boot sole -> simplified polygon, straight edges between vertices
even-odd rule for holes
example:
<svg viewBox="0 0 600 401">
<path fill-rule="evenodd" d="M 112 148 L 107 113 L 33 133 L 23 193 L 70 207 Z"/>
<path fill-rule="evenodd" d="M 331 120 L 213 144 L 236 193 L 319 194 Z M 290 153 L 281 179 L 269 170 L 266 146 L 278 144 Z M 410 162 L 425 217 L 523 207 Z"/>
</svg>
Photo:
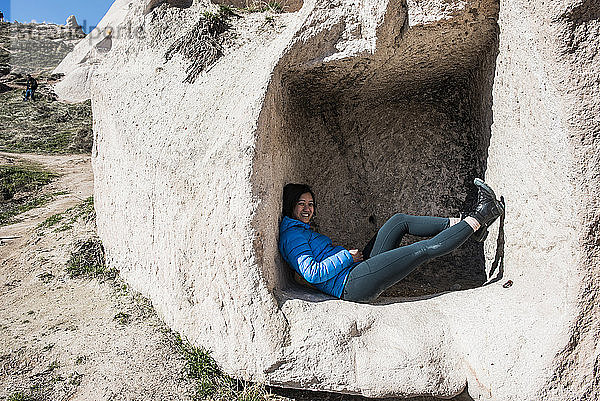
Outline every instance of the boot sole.
<svg viewBox="0 0 600 401">
<path fill-rule="evenodd" d="M 478 234 L 476 231 L 472 236 L 472 237 L 474 241 L 479 243 L 484 242 L 487 238 L 489 233 L 488 228 L 490 225 L 494 223 L 496 219 L 493 219 L 495 220 L 481 227 L 480 230 L 483 230 L 481 234 Z M 500 211 L 501 212 L 499 216 L 499 217 L 505 214 L 505 207 L 503 198 L 502 200 L 495 200 L 496 206 Z"/>
<path fill-rule="evenodd" d="M 496 198 L 496 196 L 494 192 L 489 185 L 485 183 L 482 179 L 478 178 L 475 178 L 474 180 L 474 184 L 492 195 L 493 198 Z"/>
</svg>

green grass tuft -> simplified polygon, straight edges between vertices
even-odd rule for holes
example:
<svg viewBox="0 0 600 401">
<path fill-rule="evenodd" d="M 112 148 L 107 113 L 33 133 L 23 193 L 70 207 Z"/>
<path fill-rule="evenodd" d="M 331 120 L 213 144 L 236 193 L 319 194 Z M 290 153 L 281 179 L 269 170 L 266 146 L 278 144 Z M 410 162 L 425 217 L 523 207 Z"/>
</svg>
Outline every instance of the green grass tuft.
<svg viewBox="0 0 600 401">
<path fill-rule="evenodd" d="M 283 12 L 283 6 L 278 2 L 274 1 L 270 1 L 267 5 L 267 11 L 269 11 L 275 13 L 279 13 Z"/>
<path fill-rule="evenodd" d="M 7 401 L 32 401 L 35 399 L 31 397 L 31 396 L 23 394 L 24 393 L 19 392 L 11 394 L 8 398 Z"/>
<path fill-rule="evenodd" d="M 77 372 L 74 372 L 70 374 L 68 378 L 68 384 L 76 387 L 80 385 L 83 376 L 84 375 Z"/>
<path fill-rule="evenodd" d="M 233 8 L 233 7 L 226 5 L 219 5 L 219 13 L 223 15 L 230 16 L 238 16 L 238 15 Z"/>
<path fill-rule="evenodd" d="M 74 250 L 71 255 L 67 265 L 67 272 L 71 278 L 88 276 L 86 277 L 110 276 L 114 274 L 114 271 L 108 269 L 105 260 L 105 255 L 103 246 L 99 238 L 90 238 L 90 239 L 77 243 Z"/>
<path fill-rule="evenodd" d="M 29 166 L 0 166 L 0 191 L 2 194 L 2 200 L 7 201 L 13 199 L 16 194 L 22 192 L 31 192 L 39 189 L 50 182 L 54 178 L 58 177 L 57 174 L 45 171 Z"/>
<path fill-rule="evenodd" d="M 46 185 L 59 175 L 57 174 L 43 170 L 37 167 L 26 165 L 0 166 L 0 226 L 11 224 L 18 221 L 15 217 L 20 214 L 37 207 L 43 206 L 54 198 L 56 194 L 40 194 L 41 188 Z"/>
<path fill-rule="evenodd" d="M 9 202 L 11 203 L 0 203 L 0 226 L 17 223 L 17 222 L 21 221 L 17 216 L 32 209 L 42 207 L 54 199 L 54 196 L 50 194 L 45 194 L 35 198 L 25 200 L 19 203 Z"/>
<path fill-rule="evenodd" d="M 266 389 L 264 385 L 248 383 L 242 380 L 234 379 L 222 372 L 215 360 L 210 356 L 210 352 L 201 347 L 195 347 L 186 340 L 184 341 L 179 335 L 175 335 L 175 344 L 179 352 L 184 358 L 186 362 L 186 371 L 188 376 L 196 381 L 196 393 L 197 399 L 208 399 L 216 401 L 227 401 L 231 400 L 246 401 L 265 401 L 271 399 L 270 394 Z"/>
<path fill-rule="evenodd" d="M 55 370 L 60 367 L 58 361 L 53 361 L 48 365 L 47 372 L 51 372 Z"/>
<path fill-rule="evenodd" d="M 36 227 L 40 235 L 44 234 L 42 230 L 46 228 L 54 227 L 53 232 L 59 233 L 71 229 L 77 220 L 81 220 L 84 222 L 88 222 L 95 219 L 95 213 L 93 196 L 90 196 L 77 205 L 66 210 L 65 212 L 56 214 L 48 218 Z M 52 195 L 65 194 L 63 193 L 56 193 Z"/>
<path fill-rule="evenodd" d="M 96 216 L 94 206 L 94 199 L 92 195 L 80 203 L 73 208 L 74 212 L 75 210 L 74 216 L 70 221 L 70 223 L 74 223 L 77 219 L 81 219 L 87 222 L 95 218 Z"/>
<path fill-rule="evenodd" d="M 52 216 L 48 218 L 37 226 L 38 229 L 44 228 L 51 227 L 57 224 L 63 220 L 63 215 L 64 214 L 60 213 Z"/>
<path fill-rule="evenodd" d="M 127 313 L 123 312 L 118 312 L 113 318 L 113 320 L 118 322 L 119 324 L 124 325 L 128 324 L 131 320 L 131 315 Z"/>
</svg>

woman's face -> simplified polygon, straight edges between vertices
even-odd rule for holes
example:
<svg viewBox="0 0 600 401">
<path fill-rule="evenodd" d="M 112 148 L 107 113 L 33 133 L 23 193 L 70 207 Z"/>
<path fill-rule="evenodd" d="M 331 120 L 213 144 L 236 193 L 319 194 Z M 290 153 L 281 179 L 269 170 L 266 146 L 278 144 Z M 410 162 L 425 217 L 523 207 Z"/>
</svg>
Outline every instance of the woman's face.
<svg viewBox="0 0 600 401">
<path fill-rule="evenodd" d="M 309 223 L 314 213 L 314 201 L 312 195 L 309 193 L 303 193 L 300 197 L 294 208 L 293 213 L 294 218 L 307 224 Z"/>
</svg>

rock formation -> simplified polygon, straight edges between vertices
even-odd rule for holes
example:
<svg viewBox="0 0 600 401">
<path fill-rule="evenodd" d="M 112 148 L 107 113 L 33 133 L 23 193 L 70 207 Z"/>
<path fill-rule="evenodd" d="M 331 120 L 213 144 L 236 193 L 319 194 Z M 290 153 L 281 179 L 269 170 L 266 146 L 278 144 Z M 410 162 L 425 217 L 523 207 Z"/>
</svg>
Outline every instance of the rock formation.
<svg viewBox="0 0 600 401">
<path fill-rule="evenodd" d="M 82 34 L 84 33 L 82 27 L 78 24 L 75 15 L 71 15 L 67 18 L 65 26 L 69 29 L 71 30 L 75 30 L 81 33 Z"/>
<path fill-rule="evenodd" d="M 427 395 L 450 398 L 467 388 L 473 400 L 592 400 L 600 397 L 598 372 L 599 204 L 598 129 L 600 122 L 598 39 L 600 7 L 593 1 L 497 1 L 305 0 L 295 12 L 282 14 L 242 13 L 231 19 L 231 37 L 217 61 L 191 81 L 186 71 L 194 60 L 184 52 L 165 57 L 172 45 L 193 31 L 202 17 L 218 15 L 218 7 L 205 1 L 182 2 L 117 1 L 108 13 L 138 36 L 115 35 L 95 70 L 91 85 L 96 139 L 94 151 L 95 193 L 99 232 L 111 263 L 132 286 L 148 296 L 167 323 L 197 344 L 205 346 L 228 373 L 246 379 L 284 386 L 361 394 L 373 397 Z M 452 215 L 468 207 L 474 196 L 471 179 L 483 175 L 504 196 L 508 213 L 483 248 L 471 243 L 455 256 L 423 266 L 417 276 L 426 296 L 411 298 L 398 296 L 419 293 L 401 283 L 372 305 L 345 302 L 295 286 L 276 249 L 282 186 L 288 182 L 311 182 L 319 199 L 318 227 L 338 243 L 359 247 L 392 212 Z M 81 46 L 60 68 L 73 71 L 90 53 Z M 458 283 L 467 290 L 449 292 Z"/>
</svg>

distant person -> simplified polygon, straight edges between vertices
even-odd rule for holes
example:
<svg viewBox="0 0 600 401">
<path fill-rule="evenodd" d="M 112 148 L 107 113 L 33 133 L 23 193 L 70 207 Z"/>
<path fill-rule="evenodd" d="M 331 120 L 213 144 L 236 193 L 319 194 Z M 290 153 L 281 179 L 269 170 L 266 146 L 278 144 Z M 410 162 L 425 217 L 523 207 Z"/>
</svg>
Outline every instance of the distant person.
<svg viewBox="0 0 600 401">
<path fill-rule="evenodd" d="M 0 12 L 0 22 L 4 22 L 4 16 L 1 10 Z"/>
<path fill-rule="evenodd" d="M 25 99 L 23 100 L 35 100 L 35 91 L 37 90 L 38 86 L 37 80 L 34 78 L 29 74 L 27 76 L 27 86 L 25 94 Z"/>
</svg>

